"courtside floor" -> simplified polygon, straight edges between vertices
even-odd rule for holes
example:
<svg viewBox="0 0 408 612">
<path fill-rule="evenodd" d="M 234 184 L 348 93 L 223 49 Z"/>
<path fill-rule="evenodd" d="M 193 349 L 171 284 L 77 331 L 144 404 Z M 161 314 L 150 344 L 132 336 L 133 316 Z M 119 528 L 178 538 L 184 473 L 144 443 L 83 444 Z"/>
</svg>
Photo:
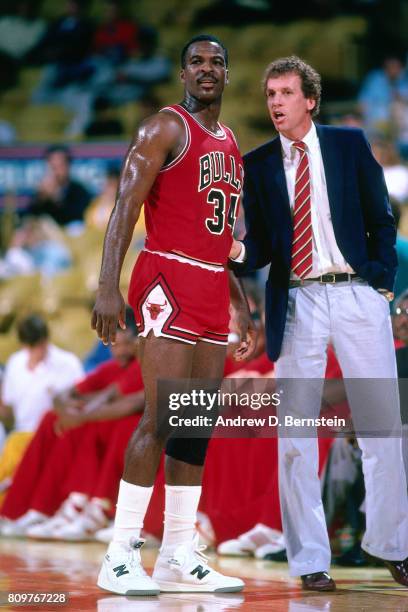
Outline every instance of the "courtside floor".
<svg viewBox="0 0 408 612">
<path fill-rule="evenodd" d="M 408 589 L 398 586 L 385 569 L 333 569 L 332 574 L 338 584 L 338 592 L 326 594 L 305 593 L 299 587 L 298 580 L 289 578 L 286 564 L 234 558 L 217 558 L 211 555 L 215 567 L 224 572 L 243 578 L 247 585 L 244 592 L 237 594 L 164 594 L 157 597 L 128 598 L 103 592 L 94 584 L 106 546 L 98 543 L 68 543 L 40 542 L 2 538 L 0 542 L 0 574 L 1 610 L 34 610 L 45 612 L 68 610 L 108 612 L 148 612 L 152 611 L 181 612 L 259 611 L 292 612 L 327 611 L 408 612 Z M 14 606 L 6 604 L 9 594 L 22 593 L 52 594 L 54 600 L 59 593 L 64 593 L 68 600 L 66 604 L 44 603 Z M 158 550 L 146 550 L 143 554 L 146 569 L 151 570 Z"/>
</svg>

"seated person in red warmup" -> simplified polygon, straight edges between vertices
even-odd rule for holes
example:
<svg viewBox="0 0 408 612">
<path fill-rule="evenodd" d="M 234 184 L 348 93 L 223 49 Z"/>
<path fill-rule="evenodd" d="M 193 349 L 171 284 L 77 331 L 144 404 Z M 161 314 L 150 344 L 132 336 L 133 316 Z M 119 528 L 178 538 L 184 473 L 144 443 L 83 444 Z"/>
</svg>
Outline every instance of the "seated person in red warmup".
<svg viewBox="0 0 408 612">
<path fill-rule="evenodd" d="M 46 414 L 25 454 L 1 509 L 2 516 L 8 520 L 2 526 L 3 535 L 24 535 L 30 529 L 42 523 L 57 511 L 65 499 L 60 515 L 72 521 L 83 508 L 97 487 L 103 457 L 111 437 L 114 437 L 116 423 L 129 420 L 129 415 L 142 410 L 144 405 L 144 394 L 139 365 L 136 359 L 135 328 L 128 319 L 128 327 L 124 330 L 119 330 L 116 344 L 112 349 L 114 358 L 103 364 L 69 391 L 60 397 L 54 410 Z M 109 503 L 105 500 L 100 506 L 102 510 L 108 510 Z M 129 437 L 133 430 L 131 426 L 137 423 L 130 418 Z M 47 527 L 51 537 L 55 524 Z"/>
</svg>

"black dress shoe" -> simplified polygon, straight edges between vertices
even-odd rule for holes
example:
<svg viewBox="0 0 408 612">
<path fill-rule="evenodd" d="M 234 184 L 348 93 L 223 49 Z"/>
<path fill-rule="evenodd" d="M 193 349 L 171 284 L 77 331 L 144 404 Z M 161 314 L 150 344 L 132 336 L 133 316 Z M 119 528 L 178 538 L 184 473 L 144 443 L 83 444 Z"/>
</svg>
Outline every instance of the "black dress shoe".
<svg viewBox="0 0 408 612">
<path fill-rule="evenodd" d="M 263 560 L 268 560 L 278 562 L 286 562 L 287 558 L 286 549 L 284 549 L 280 551 L 275 553 L 268 553 L 264 555 Z"/>
<path fill-rule="evenodd" d="M 332 591 L 336 590 L 336 585 L 334 581 L 327 572 L 317 572 L 310 574 L 301 576 L 302 583 L 302 587 L 304 590 L 319 591 Z"/>
<path fill-rule="evenodd" d="M 357 542 L 353 547 L 341 555 L 332 560 L 334 565 L 345 567 L 364 567 L 369 565 L 369 563 L 365 555 L 364 555 L 359 542 Z"/>
<path fill-rule="evenodd" d="M 405 560 L 399 561 L 390 561 L 375 557 L 366 553 L 369 559 L 372 559 L 376 561 L 379 561 L 387 567 L 395 581 L 403 586 L 408 587 L 408 556 Z"/>
</svg>

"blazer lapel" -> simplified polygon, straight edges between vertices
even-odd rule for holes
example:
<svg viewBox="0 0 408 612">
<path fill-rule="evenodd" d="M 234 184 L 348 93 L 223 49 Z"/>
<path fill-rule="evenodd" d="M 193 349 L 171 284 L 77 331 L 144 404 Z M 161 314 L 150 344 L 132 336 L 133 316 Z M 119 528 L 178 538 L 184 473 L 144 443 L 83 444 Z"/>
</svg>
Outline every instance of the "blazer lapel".
<svg viewBox="0 0 408 612">
<path fill-rule="evenodd" d="M 271 147 L 270 152 L 266 160 L 267 184 L 271 186 L 268 190 L 270 194 L 274 194 L 270 198 L 270 205 L 274 211 L 273 219 L 279 226 L 283 249 L 288 266 L 290 265 L 292 241 L 293 230 L 292 217 L 290 206 L 286 180 L 283 163 L 283 159 L 280 140 L 278 136 L 271 143 Z"/>
<path fill-rule="evenodd" d="M 268 158 L 268 165 L 271 172 L 270 176 L 275 182 L 278 187 L 282 206 L 290 212 L 289 198 L 284 170 L 282 153 L 280 140 L 278 136 L 272 143 L 271 152 L 270 156 Z"/>
<path fill-rule="evenodd" d="M 343 188 L 343 160 L 337 143 L 330 137 L 332 132 L 324 126 L 316 125 L 317 132 L 319 139 L 325 173 L 329 203 L 334 231 L 341 226 L 342 216 Z"/>
</svg>

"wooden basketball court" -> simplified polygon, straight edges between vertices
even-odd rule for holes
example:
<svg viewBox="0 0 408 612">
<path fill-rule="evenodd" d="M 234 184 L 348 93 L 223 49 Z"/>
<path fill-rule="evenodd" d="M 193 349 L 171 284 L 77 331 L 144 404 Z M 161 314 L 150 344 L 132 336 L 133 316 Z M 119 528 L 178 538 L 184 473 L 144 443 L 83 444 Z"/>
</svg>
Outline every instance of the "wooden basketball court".
<svg viewBox="0 0 408 612">
<path fill-rule="evenodd" d="M 247 585 L 245 590 L 238 594 L 164 594 L 157 597 L 128 598 L 101 591 L 95 584 L 100 562 L 107 547 L 98 543 L 67 543 L 39 542 L 2 538 L 0 542 L 0 609 L 20 609 L 49 611 L 68 610 L 108 612 L 122 612 L 130 610 L 147 612 L 155 610 L 187 612 L 252 611 L 297 612 L 328 611 L 332 612 L 349 611 L 379 611 L 408 612 L 408 590 L 396 584 L 386 569 L 333 569 L 332 574 L 338 585 L 337 592 L 328 594 L 303 592 L 299 586 L 298 580 L 289 578 L 286 564 L 237 558 L 219 558 L 212 556 L 213 565 L 221 571 L 243 578 Z M 50 601 L 35 604 L 21 603 L 22 595 L 32 593 L 41 596 L 46 593 Z M 147 549 L 143 555 L 146 569 L 151 570 L 158 550 Z M 65 594 L 67 603 L 51 603 L 59 594 Z M 17 593 L 18 606 L 7 603 Z"/>
</svg>

